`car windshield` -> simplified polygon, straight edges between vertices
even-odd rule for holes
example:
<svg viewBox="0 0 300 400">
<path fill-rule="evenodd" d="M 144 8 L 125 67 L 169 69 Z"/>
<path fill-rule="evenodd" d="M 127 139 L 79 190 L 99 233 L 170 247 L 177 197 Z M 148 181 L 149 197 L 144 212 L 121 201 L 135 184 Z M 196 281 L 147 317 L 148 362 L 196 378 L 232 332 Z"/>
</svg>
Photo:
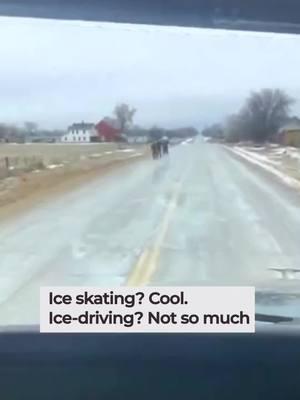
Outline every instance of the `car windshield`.
<svg viewBox="0 0 300 400">
<path fill-rule="evenodd" d="M 271 303 L 271 313 L 295 313 L 300 287 L 298 283 L 300 263 L 300 113 L 299 54 L 300 36 L 296 35 L 74 21 L 61 21 L 0 17 L 1 50 L 0 88 L 0 325 L 34 324 L 39 322 L 39 290 L 41 286 L 169 286 L 254 285 L 258 291 L 257 303 L 266 313 Z"/>
</svg>

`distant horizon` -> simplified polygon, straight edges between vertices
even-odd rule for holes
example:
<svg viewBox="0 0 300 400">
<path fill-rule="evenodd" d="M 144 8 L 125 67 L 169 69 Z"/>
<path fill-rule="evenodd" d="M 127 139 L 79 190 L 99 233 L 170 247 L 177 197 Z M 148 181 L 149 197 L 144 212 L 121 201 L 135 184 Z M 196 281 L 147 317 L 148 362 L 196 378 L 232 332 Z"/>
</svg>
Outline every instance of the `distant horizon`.
<svg viewBox="0 0 300 400">
<path fill-rule="evenodd" d="M 58 131 L 67 131 L 70 126 L 74 123 L 85 123 L 89 124 L 90 123 L 95 125 L 100 121 L 95 122 L 82 120 L 80 121 L 74 121 L 67 126 L 68 127 L 62 128 L 57 127 L 55 128 L 47 127 L 37 124 L 37 130 L 53 132 Z M 193 128 L 199 131 L 203 129 L 201 127 L 200 129 L 195 126 L 191 125 L 184 125 L 171 128 L 168 128 L 164 126 L 160 125 L 156 125 L 157 129 L 170 130 L 178 130 L 182 129 Z M 15 127 L 18 129 L 25 129 L 25 123 L 29 122 L 33 122 L 35 123 L 37 121 L 29 120 L 28 121 L 24 121 L 24 123 L 17 124 L 12 122 L 7 123 L 4 121 L 0 121 L 0 125 L 4 124 L 3 125 Z M 139 128 L 147 130 L 149 130 L 154 126 L 149 126 L 147 127 L 142 125 L 138 125 Z"/>
</svg>

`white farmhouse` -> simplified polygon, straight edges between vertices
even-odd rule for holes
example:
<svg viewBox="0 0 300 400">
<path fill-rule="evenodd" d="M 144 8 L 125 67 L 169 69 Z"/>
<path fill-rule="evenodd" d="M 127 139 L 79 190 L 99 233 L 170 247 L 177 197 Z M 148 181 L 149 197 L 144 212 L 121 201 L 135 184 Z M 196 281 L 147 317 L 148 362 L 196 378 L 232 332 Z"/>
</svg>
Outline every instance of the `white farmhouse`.
<svg viewBox="0 0 300 400">
<path fill-rule="evenodd" d="M 65 143 L 87 143 L 91 142 L 93 138 L 97 136 L 97 132 L 94 124 L 90 123 L 80 122 L 82 123 L 74 123 L 68 128 L 68 132 L 61 137 L 61 141 Z"/>
</svg>

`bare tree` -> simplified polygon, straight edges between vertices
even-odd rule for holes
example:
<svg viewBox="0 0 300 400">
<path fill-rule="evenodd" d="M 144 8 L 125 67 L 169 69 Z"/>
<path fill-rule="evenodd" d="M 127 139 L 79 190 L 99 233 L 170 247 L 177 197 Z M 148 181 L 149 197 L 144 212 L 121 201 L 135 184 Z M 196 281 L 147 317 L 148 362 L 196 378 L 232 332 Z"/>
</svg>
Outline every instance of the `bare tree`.
<svg viewBox="0 0 300 400">
<path fill-rule="evenodd" d="M 0 137 L 1 141 L 16 142 L 23 142 L 24 140 L 24 136 L 22 131 L 19 127 L 15 126 L 17 125 L 0 123 Z"/>
<path fill-rule="evenodd" d="M 231 115 L 227 118 L 224 124 L 224 137 L 227 141 L 232 142 L 236 142 L 242 140 L 247 140 L 251 138 L 251 129 L 249 129 L 248 122 L 245 116 L 245 110 L 243 110 L 239 112 L 239 113 Z"/>
<path fill-rule="evenodd" d="M 275 134 L 276 134 L 282 123 L 288 116 L 289 109 L 294 100 L 283 91 L 279 89 L 264 89 L 258 92 L 253 92 L 247 100 L 239 115 L 239 123 L 244 130 L 244 134 L 251 137 L 254 141 L 264 141 L 270 139 Z"/>
<path fill-rule="evenodd" d="M 224 130 L 221 124 L 216 123 L 207 127 L 202 130 L 202 135 L 208 137 L 219 139 L 223 138 L 224 134 Z M 196 136 L 194 135 L 189 135 L 192 136 Z"/>
<path fill-rule="evenodd" d="M 132 123 L 134 114 L 136 113 L 136 109 L 132 108 L 130 108 L 128 104 L 122 103 L 124 104 L 120 104 L 115 107 L 114 113 L 119 123 L 121 131 L 124 133 L 131 123 Z"/>
</svg>

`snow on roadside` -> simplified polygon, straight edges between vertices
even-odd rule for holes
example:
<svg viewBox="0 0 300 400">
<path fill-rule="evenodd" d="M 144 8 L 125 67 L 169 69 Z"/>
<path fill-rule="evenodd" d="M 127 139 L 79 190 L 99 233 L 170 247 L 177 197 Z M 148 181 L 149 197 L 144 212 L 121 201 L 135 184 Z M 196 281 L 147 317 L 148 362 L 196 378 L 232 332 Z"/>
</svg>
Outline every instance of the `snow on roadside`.
<svg viewBox="0 0 300 400">
<path fill-rule="evenodd" d="M 254 158 L 255 159 L 264 163 L 266 163 L 274 166 L 280 164 L 280 162 L 278 161 L 271 160 L 268 156 L 260 154 L 257 154 L 252 151 L 250 151 L 243 149 L 239 147 L 234 146 L 235 149 L 238 149 L 239 152 L 244 153 L 244 154 Z"/>
<path fill-rule="evenodd" d="M 247 148 L 248 150 L 257 152 L 258 151 L 265 151 L 266 149 L 266 147 L 265 146 L 249 147 L 247 145 Z"/>
<path fill-rule="evenodd" d="M 289 146 L 286 150 L 286 154 L 290 157 L 294 159 L 300 160 L 300 153 L 299 149 L 290 147 Z"/>
<path fill-rule="evenodd" d="M 182 140 L 181 145 L 189 145 L 187 144 L 191 143 L 192 139 L 187 139 L 183 141 Z"/>
<path fill-rule="evenodd" d="M 51 165 L 47 165 L 47 169 L 53 169 L 57 168 L 64 167 L 64 164 L 49 164 Z"/>
<path fill-rule="evenodd" d="M 94 154 L 90 154 L 89 157 L 90 158 L 99 158 L 103 156 L 103 154 L 101 153 L 92 153 Z"/>
<path fill-rule="evenodd" d="M 276 148 L 278 149 L 272 150 L 272 154 L 275 155 L 281 155 L 285 153 L 286 153 L 286 149 L 284 148 Z"/>
<path fill-rule="evenodd" d="M 132 154 L 127 157 L 129 158 L 141 156 L 144 154 L 139 152 L 138 153 Z"/>
<path fill-rule="evenodd" d="M 300 182 L 296 179 L 291 177 L 284 173 L 280 171 L 269 163 L 264 162 L 256 157 L 253 157 L 253 153 L 245 151 L 242 149 L 235 147 L 232 148 L 230 147 L 225 146 L 226 148 L 227 149 L 238 155 L 242 157 L 253 164 L 257 165 L 263 168 L 274 175 L 275 175 L 282 181 L 291 187 L 295 188 L 300 189 Z"/>
<path fill-rule="evenodd" d="M 127 149 L 121 149 L 117 151 L 119 152 L 134 152 L 135 150 L 136 149 L 129 148 Z"/>
</svg>

